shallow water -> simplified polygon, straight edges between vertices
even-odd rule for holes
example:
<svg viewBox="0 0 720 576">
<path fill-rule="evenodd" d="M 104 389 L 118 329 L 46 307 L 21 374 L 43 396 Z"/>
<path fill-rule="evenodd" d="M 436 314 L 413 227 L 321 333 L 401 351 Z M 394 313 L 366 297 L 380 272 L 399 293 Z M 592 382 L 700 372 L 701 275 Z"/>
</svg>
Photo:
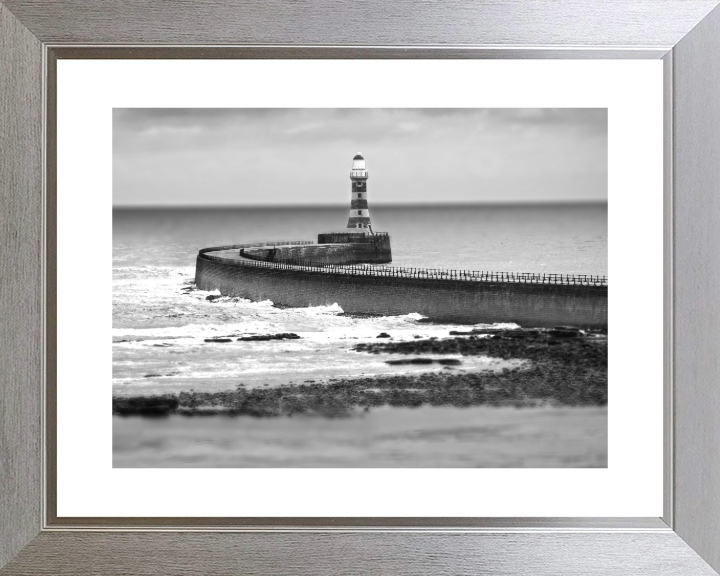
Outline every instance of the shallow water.
<svg viewBox="0 0 720 576">
<path fill-rule="evenodd" d="M 172 416 L 158 419 L 138 417 L 113 417 L 114 467 L 257 467 L 264 468 L 371 467 L 375 468 L 430 467 L 607 467 L 607 408 L 494 408 L 490 407 L 448 408 L 443 407 L 393 408 L 385 407 L 350 418 L 336 419 L 309 417 L 280 418 Z"/>
<path fill-rule="evenodd" d="M 414 366 L 390 366 L 386 361 L 405 357 L 397 355 L 372 355 L 352 351 L 357 343 L 377 341 L 378 334 L 385 332 L 395 340 L 448 336 L 450 330 L 468 328 L 463 326 L 423 324 L 421 315 L 415 314 L 393 317 L 355 318 L 344 316 L 338 306 L 288 309 L 275 308 L 269 301 L 257 303 L 237 298 L 224 298 L 208 301 L 206 296 L 218 294 L 188 289 L 193 269 L 163 269 L 154 268 L 135 273 L 117 269 L 114 284 L 113 367 L 113 392 L 118 395 L 167 393 L 190 390 L 211 391 L 230 389 L 241 384 L 248 387 L 274 386 L 311 380 L 449 370 L 439 364 Z M 463 364 L 449 369 L 458 372 L 496 369 L 517 366 L 518 362 L 477 357 L 465 358 L 455 355 L 444 355 L 437 358 L 458 358 Z M 238 337 L 254 334 L 289 333 L 298 334 L 299 340 L 237 341 Z M 230 337 L 231 342 L 205 342 L 207 338 Z"/>
</svg>

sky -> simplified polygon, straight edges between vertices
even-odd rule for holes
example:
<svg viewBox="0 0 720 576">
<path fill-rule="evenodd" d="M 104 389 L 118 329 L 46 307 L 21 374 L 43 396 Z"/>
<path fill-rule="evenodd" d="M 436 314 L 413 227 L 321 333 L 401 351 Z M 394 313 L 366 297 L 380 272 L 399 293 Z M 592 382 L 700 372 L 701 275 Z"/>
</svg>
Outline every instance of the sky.
<svg viewBox="0 0 720 576">
<path fill-rule="evenodd" d="M 353 156 L 360 151 L 367 161 L 369 201 L 371 205 L 578 202 L 607 202 L 608 137 L 606 109 L 113 109 L 113 202 L 114 206 L 259 205 L 345 205 L 350 199 L 350 172 Z"/>
</svg>

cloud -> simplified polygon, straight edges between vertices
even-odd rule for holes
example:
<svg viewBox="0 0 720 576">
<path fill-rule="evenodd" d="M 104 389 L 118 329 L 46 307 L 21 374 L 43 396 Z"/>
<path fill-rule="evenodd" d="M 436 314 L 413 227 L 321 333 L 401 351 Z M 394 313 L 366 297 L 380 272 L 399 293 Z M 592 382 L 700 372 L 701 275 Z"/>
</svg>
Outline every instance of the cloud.
<svg viewBox="0 0 720 576">
<path fill-rule="evenodd" d="M 114 204 L 251 203 L 344 203 L 350 159 L 360 149 L 368 160 L 377 201 L 395 202 L 462 201 L 603 200 L 607 198 L 607 110 L 603 109 L 262 109 L 115 109 L 113 114 Z"/>
</svg>

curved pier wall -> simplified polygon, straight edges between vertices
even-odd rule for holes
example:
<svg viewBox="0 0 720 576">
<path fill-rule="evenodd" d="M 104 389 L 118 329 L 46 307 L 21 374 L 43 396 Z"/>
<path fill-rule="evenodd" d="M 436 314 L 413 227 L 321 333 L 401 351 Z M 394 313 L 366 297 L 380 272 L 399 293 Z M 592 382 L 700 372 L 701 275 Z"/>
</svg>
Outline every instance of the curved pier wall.
<svg viewBox="0 0 720 576">
<path fill-rule="evenodd" d="M 266 246 L 249 248 L 245 249 L 244 254 L 246 258 L 268 261 L 301 261 L 316 264 L 343 264 L 366 263 L 387 263 L 391 261 L 389 250 L 379 249 L 377 245 L 370 244 L 352 243 L 344 244 L 334 243 L 332 244 L 318 244 L 294 246 L 284 246 L 272 247 Z"/>
<path fill-rule="evenodd" d="M 346 313 L 371 313 L 387 315 L 401 315 L 416 312 L 436 321 L 458 323 L 514 322 L 526 327 L 550 327 L 562 325 L 607 328 L 607 286 L 595 286 L 493 282 L 478 282 L 413 278 L 367 276 L 254 266 L 211 260 L 200 253 L 196 265 L 196 284 L 202 290 L 218 290 L 224 295 L 241 297 L 259 301 L 268 299 L 278 305 L 300 307 L 339 304 Z"/>
</svg>

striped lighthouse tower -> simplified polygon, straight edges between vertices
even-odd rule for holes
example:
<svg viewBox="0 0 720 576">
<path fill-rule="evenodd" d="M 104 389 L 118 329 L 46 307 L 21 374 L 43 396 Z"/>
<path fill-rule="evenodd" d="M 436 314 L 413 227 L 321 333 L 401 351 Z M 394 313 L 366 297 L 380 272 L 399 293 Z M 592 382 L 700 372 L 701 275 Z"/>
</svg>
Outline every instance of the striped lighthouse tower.
<svg viewBox="0 0 720 576">
<path fill-rule="evenodd" d="M 359 153 L 354 156 L 352 169 L 350 175 L 352 184 L 351 191 L 351 207 L 347 227 L 349 229 L 362 229 L 363 232 L 372 234 L 371 222 L 369 215 L 367 196 L 367 186 L 368 174 L 363 156 Z"/>
</svg>

